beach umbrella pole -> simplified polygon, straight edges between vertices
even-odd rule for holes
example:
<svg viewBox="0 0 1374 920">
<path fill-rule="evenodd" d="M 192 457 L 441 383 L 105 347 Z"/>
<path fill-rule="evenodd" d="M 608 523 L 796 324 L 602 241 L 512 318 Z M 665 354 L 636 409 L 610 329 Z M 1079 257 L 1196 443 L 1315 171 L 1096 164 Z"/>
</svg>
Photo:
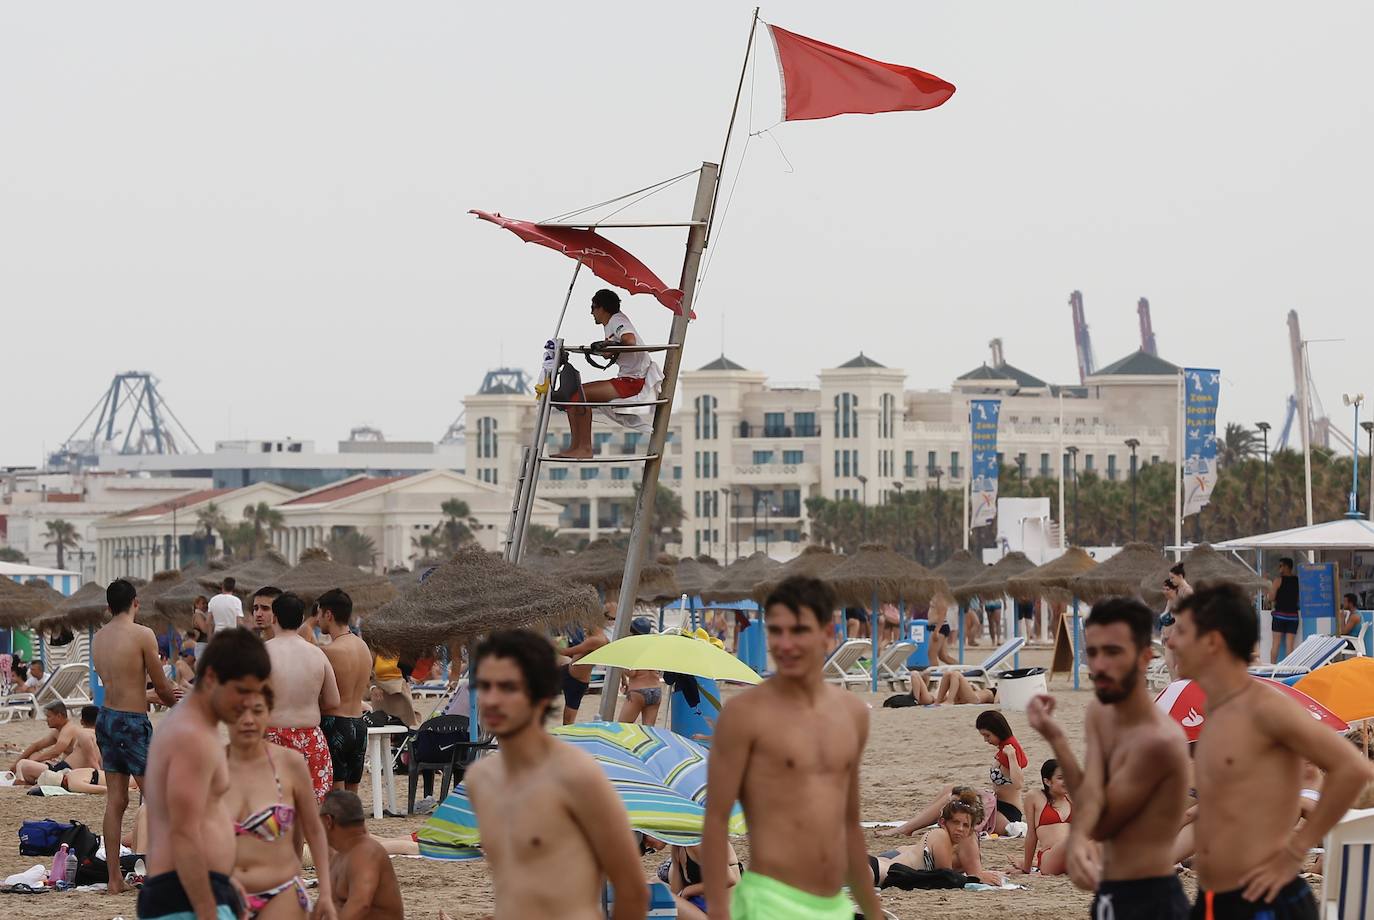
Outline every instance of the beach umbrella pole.
<svg viewBox="0 0 1374 920">
<path fill-rule="evenodd" d="M 876 692 L 878 688 L 879 633 L 879 616 L 878 593 L 875 587 L 873 595 L 873 602 L 870 617 L 871 642 L 872 648 L 870 665 L 871 675 L 871 691 Z"/>
<path fill-rule="evenodd" d="M 1080 676 L 1079 672 L 1080 660 L 1081 631 L 1079 601 L 1075 596 L 1073 602 L 1073 685 L 1075 690 L 1080 689 Z"/>
<path fill-rule="evenodd" d="M 468 647 L 468 663 L 467 673 L 468 677 L 469 713 L 469 741 L 476 743 L 480 738 L 480 729 L 478 716 L 477 695 L 477 688 L 475 676 L 476 650 L 477 646 L 475 641 Z M 388 756 L 390 752 L 386 752 Z"/>
<path fill-rule="evenodd" d="M 1008 598 L 1004 598 L 1012 601 L 1009 605 L 1004 606 L 1004 611 L 1010 611 L 1011 615 L 1012 630 L 1012 638 L 1019 638 L 1019 617 L 1017 613 L 1015 600 Z M 1019 651 L 1013 655 L 1013 670 L 1019 669 Z"/>
<path fill-rule="evenodd" d="M 965 659 L 965 641 L 966 611 L 965 604 L 958 604 L 958 651 L 959 663 L 962 665 Z"/>
</svg>

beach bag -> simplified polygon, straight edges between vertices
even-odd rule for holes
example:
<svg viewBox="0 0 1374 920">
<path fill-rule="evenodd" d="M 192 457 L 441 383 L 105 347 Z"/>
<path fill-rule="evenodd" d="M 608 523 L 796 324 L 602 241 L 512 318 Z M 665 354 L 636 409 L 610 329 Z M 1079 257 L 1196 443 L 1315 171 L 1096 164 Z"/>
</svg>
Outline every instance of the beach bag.
<svg viewBox="0 0 1374 920">
<path fill-rule="evenodd" d="M 64 834 L 71 829 L 72 825 L 57 822 L 49 819 L 23 821 L 18 831 L 19 841 L 19 854 L 27 856 L 52 856 L 58 851 Z"/>
<path fill-rule="evenodd" d="M 883 703 L 883 708 L 904 708 L 918 706 L 917 702 L 910 692 L 891 695 Z"/>
<path fill-rule="evenodd" d="M 902 864 L 893 864 L 889 868 L 883 882 L 882 888 L 895 888 L 908 891 L 912 890 L 961 889 L 967 884 L 980 882 L 978 878 L 966 875 L 951 869 L 912 869 Z"/>
</svg>

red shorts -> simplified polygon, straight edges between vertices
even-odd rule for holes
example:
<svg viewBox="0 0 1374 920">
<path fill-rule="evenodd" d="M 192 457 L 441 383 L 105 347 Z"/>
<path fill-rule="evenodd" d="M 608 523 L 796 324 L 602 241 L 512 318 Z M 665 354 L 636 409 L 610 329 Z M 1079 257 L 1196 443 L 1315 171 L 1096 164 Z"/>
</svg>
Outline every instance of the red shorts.
<svg viewBox="0 0 1374 920">
<path fill-rule="evenodd" d="M 317 801 L 322 801 L 324 797 L 333 787 L 333 763 L 326 738 L 319 727 L 287 728 L 272 727 L 266 730 L 265 741 L 296 751 L 305 757 Z"/>
<path fill-rule="evenodd" d="M 625 398 L 634 396 L 641 392 L 645 382 L 644 378 L 628 377 L 618 377 L 610 380 L 619 398 Z"/>
</svg>

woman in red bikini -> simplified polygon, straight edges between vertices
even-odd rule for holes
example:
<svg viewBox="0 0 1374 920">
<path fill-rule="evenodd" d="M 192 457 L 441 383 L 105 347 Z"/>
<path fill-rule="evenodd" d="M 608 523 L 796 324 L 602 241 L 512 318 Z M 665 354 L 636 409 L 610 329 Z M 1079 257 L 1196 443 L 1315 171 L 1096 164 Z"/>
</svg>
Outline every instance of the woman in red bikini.
<svg viewBox="0 0 1374 920">
<path fill-rule="evenodd" d="M 1041 875 L 1060 875 L 1066 872 L 1067 844 L 1072 808 L 1063 774 L 1054 758 L 1042 763 L 1041 772 L 1042 790 L 1029 792 L 1025 797 L 1026 814 L 1028 827 L 1025 841 L 1024 862 L 1015 867 L 1024 872 L 1038 871 Z"/>
<path fill-rule="evenodd" d="M 224 806 L 235 819 L 236 856 L 233 878 L 247 894 L 247 918 L 334 918 L 328 863 L 329 849 L 306 762 L 301 753 L 264 741 L 272 699 L 271 687 L 266 686 L 262 697 L 256 698 L 230 727 L 227 755 L 231 788 L 224 798 Z M 319 878 L 319 904 L 313 913 L 310 899 L 301 876 L 301 864 L 291 831 L 298 821 L 315 859 Z"/>
<path fill-rule="evenodd" d="M 651 364 L 650 354 L 642 351 L 616 353 L 617 377 L 586 383 L 569 397 L 571 402 L 603 403 L 640 395 Z M 611 345 L 642 345 L 635 327 L 620 309 L 620 297 L 610 289 L 600 289 L 592 297 L 591 313 L 596 322 L 604 327 L 604 343 Z M 583 459 L 592 458 L 594 451 L 591 431 L 592 409 L 579 407 L 566 407 L 571 433 L 571 443 L 569 449 L 550 455 L 554 458 Z"/>
</svg>

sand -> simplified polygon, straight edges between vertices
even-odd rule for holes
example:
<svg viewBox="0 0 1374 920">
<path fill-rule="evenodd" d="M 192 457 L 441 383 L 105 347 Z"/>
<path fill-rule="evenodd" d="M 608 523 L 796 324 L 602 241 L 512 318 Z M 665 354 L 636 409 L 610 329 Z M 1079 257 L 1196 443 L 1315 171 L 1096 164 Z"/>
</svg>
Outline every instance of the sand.
<svg viewBox="0 0 1374 920">
<path fill-rule="evenodd" d="M 881 709 L 887 690 L 876 694 L 860 694 L 873 707 L 871 737 L 863 762 L 862 819 L 869 821 L 905 820 L 943 786 L 951 783 L 986 784 L 992 752 L 972 726 L 980 706 L 949 706 L 937 708 Z M 1074 888 L 1066 878 L 1019 877 L 1029 890 L 1005 892 L 928 891 L 902 892 L 891 889 L 883 893 L 884 906 L 898 917 L 928 920 L 1011 915 L 1023 920 L 1087 916 L 1092 896 Z M 448 864 L 396 857 L 393 862 L 404 892 L 407 917 L 436 918 L 441 907 L 457 920 L 475 920 L 492 912 L 491 887 L 483 863 Z M 89 796 L 43 798 L 26 796 L 22 790 L 0 789 L 0 878 L 48 860 L 18 856 L 16 832 L 22 819 L 80 820 L 100 832 L 104 798 Z M 135 917 L 134 896 L 55 892 L 37 896 L 0 895 L 0 916 L 46 919 Z M 1062 687 L 1063 680 L 1052 687 L 1059 700 L 1062 719 L 1076 747 L 1081 748 L 1081 714 L 1090 694 Z M 1027 725 L 1022 713 L 1007 714 L 1032 763 L 1027 777 L 1038 776 L 1038 765 L 1050 755 L 1048 747 Z M 20 750 L 43 730 L 43 723 L 25 722 L 0 725 L 0 752 Z M 995 869 L 1009 869 L 1011 859 L 1022 851 L 1023 840 L 985 840 L 984 864 Z M 385 836 L 404 836 L 419 828 L 424 818 L 370 820 L 372 832 Z M 1022 665 L 1046 663 L 1047 652 L 1037 650 L 1022 655 Z M 871 853 L 894 846 L 891 838 L 877 838 L 868 832 Z M 645 859 L 646 877 L 652 874 L 662 857 Z M 740 841 L 736 846 L 747 865 L 748 845 Z M 584 704 L 584 715 L 595 713 L 595 698 Z M 404 804 L 405 786 L 398 779 L 398 799 Z M 7 770 L 15 753 L 2 756 Z M 371 807 L 365 781 L 362 798 Z M 126 831 L 131 828 L 132 808 L 126 820 Z"/>
</svg>

